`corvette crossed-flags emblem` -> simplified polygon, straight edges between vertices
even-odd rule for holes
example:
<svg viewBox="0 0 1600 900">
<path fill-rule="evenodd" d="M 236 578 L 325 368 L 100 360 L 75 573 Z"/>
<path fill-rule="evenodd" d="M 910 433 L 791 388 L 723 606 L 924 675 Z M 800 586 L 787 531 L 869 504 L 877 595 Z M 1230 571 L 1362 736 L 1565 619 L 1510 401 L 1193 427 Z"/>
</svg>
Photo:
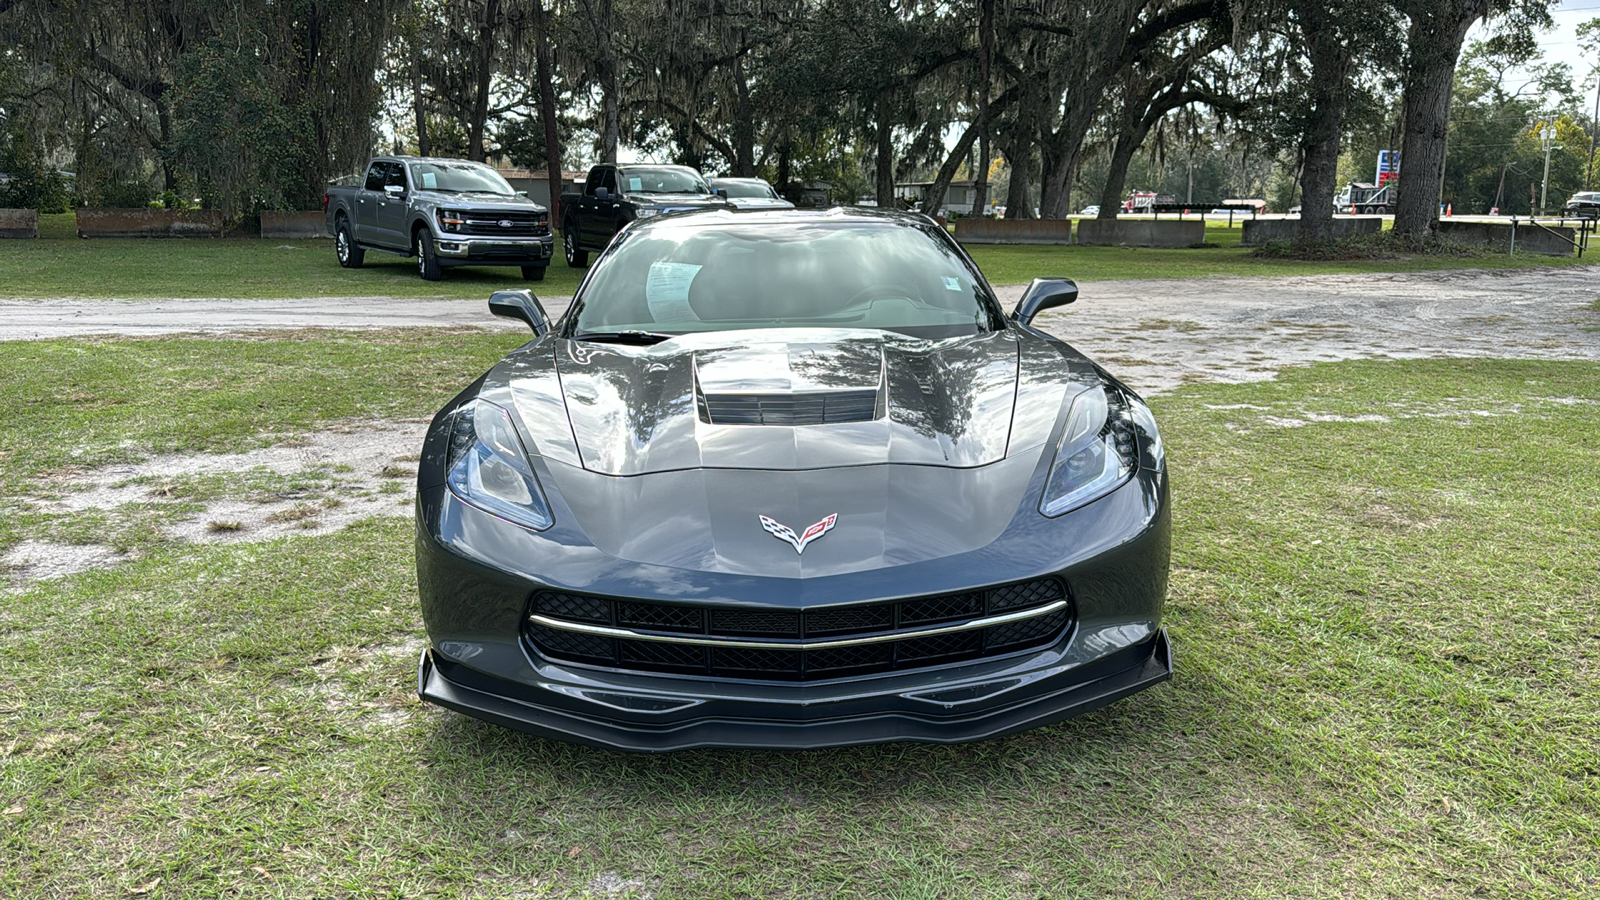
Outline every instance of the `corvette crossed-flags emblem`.
<svg viewBox="0 0 1600 900">
<path fill-rule="evenodd" d="M 802 534 L 797 535 L 794 530 L 765 515 L 758 515 L 763 529 L 774 536 L 788 543 L 796 549 L 797 554 L 802 554 L 808 544 L 821 537 L 834 527 L 838 518 L 837 514 L 831 514 L 820 521 L 806 528 Z"/>
</svg>

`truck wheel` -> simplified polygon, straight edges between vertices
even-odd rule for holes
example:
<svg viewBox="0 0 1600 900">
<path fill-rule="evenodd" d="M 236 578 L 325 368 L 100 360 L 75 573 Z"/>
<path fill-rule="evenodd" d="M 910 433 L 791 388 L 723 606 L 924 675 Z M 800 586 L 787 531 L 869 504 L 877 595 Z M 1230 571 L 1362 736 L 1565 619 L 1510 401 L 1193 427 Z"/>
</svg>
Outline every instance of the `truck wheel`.
<svg viewBox="0 0 1600 900">
<path fill-rule="evenodd" d="M 522 276 L 525 281 L 543 281 L 548 267 L 543 265 L 536 266 L 522 266 L 521 269 Z"/>
<path fill-rule="evenodd" d="M 338 219 L 336 225 L 336 256 L 341 267 L 350 268 L 358 268 L 362 266 L 364 261 L 364 250 L 356 242 L 347 218 L 341 215 Z"/>
<path fill-rule="evenodd" d="M 565 260 L 570 268 L 581 268 L 587 265 L 588 259 L 588 253 L 578 246 L 577 227 L 576 223 L 570 220 L 562 227 Z"/>
<path fill-rule="evenodd" d="M 420 275 L 424 281 L 438 281 L 442 279 L 443 272 L 438 260 L 431 233 L 424 228 L 417 232 L 417 255 Z"/>
</svg>

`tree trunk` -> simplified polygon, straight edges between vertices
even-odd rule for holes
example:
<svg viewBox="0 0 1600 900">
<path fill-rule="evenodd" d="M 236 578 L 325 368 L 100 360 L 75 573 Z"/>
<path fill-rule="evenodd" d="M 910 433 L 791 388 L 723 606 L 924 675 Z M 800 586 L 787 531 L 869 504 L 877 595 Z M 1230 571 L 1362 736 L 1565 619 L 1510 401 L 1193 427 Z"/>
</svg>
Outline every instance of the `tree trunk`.
<svg viewBox="0 0 1600 900">
<path fill-rule="evenodd" d="M 541 118 L 543 124 L 549 200 L 549 214 L 551 226 L 556 228 L 560 222 L 560 197 L 562 190 L 562 177 L 561 154 L 558 140 L 549 39 L 543 0 L 533 0 L 533 15 L 535 33 L 536 76 L 539 83 Z"/>
<path fill-rule="evenodd" d="M 879 208 L 888 209 L 896 207 L 894 192 L 892 124 L 890 120 L 890 106 L 888 92 L 879 93 L 876 105 L 876 117 L 877 128 L 875 162 L 876 197 Z"/>
<path fill-rule="evenodd" d="M 990 145 L 989 136 L 991 117 L 989 98 L 993 50 L 993 10 L 994 0 L 981 0 L 980 29 L 979 90 L 978 94 L 980 130 L 979 137 L 979 161 L 978 170 L 975 174 L 971 214 L 982 216 L 988 201 L 988 172 L 990 165 Z"/>
<path fill-rule="evenodd" d="M 1008 152 L 1007 157 L 1011 164 L 1010 180 L 1007 192 L 1005 218 L 1009 220 L 1035 219 L 1029 202 L 1028 189 L 1034 178 L 1034 169 L 1031 146 L 1024 141 L 1019 140 L 1020 148 L 1013 146 L 1013 152 Z"/>
<path fill-rule="evenodd" d="M 975 141 L 984 131 L 984 123 L 981 118 L 966 128 L 956 143 L 949 152 L 920 208 L 924 214 L 934 215 L 944 202 L 949 186 L 961 164 L 968 156 Z M 1009 104 L 1016 94 L 1015 88 L 1003 94 L 991 104 L 987 104 L 991 113 Z"/>
<path fill-rule="evenodd" d="M 1147 134 L 1147 129 L 1123 130 L 1119 134 L 1113 150 L 1105 182 L 1100 195 L 1097 219 L 1116 219 L 1121 211 L 1121 198 L 1126 182 L 1126 175 L 1133 156 Z"/>
<path fill-rule="evenodd" d="M 1301 241 L 1326 241 L 1332 234 L 1333 198 L 1336 189 L 1337 165 L 1341 136 L 1342 116 L 1349 63 L 1345 50 L 1325 37 L 1320 41 L 1314 40 L 1310 52 L 1312 67 L 1311 93 L 1312 111 L 1303 140 L 1303 156 L 1301 210 L 1297 239 Z M 1307 31 L 1316 34 L 1317 30 L 1308 24 Z"/>
<path fill-rule="evenodd" d="M 733 135 L 736 158 L 731 160 L 734 177 L 756 177 L 754 115 L 751 109 L 750 87 L 746 79 L 743 55 L 733 58 L 732 73 L 736 90 L 737 116 L 734 122 Z"/>
<path fill-rule="evenodd" d="M 1436 231 L 1442 191 L 1450 102 L 1455 70 L 1467 30 L 1487 13 L 1487 0 L 1440 0 L 1410 11 L 1411 23 L 1408 33 L 1410 55 L 1404 77 L 1404 131 L 1394 227 L 1395 234 L 1421 238 Z"/>
<path fill-rule="evenodd" d="M 419 155 L 426 157 L 432 155 L 422 91 L 422 81 L 420 65 L 414 62 L 412 79 L 413 101 Z"/>
<path fill-rule="evenodd" d="M 486 0 L 484 7 L 484 16 L 479 26 L 477 72 L 477 82 L 470 120 L 468 124 L 468 159 L 481 162 L 486 158 L 485 138 L 490 90 L 492 81 L 495 43 L 495 32 L 499 15 L 499 0 Z"/>
<path fill-rule="evenodd" d="M 596 40 L 595 68 L 601 91 L 601 123 L 597 152 L 602 163 L 616 164 L 620 139 L 620 99 L 618 95 L 618 81 L 617 63 L 612 42 L 612 0 L 583 0 Z"/>
</svg>

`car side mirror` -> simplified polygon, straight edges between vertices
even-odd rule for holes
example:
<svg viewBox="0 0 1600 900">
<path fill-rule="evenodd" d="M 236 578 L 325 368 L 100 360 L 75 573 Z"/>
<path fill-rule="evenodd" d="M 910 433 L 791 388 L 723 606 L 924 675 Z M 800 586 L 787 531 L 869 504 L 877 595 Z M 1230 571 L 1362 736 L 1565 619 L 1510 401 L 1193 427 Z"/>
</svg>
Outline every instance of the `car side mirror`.
<svg viewBox="0 0 1600 900">
<path fill-rule="evenodd" d="M 540 338 L 551 330 L 551 322 L 543 307 L 533 294 L 528 289 L 508 289 L 493 292 L 488 301 L 489 310 L 494 315 L 524 321 Z"/>
<path fill-rule="evenodd" d="M 400 185 L 391 185 L 384 186 L 384 193 L 391 199 L 399 199 L 405 192 L 405 188 Z"/>
<path fill-rule="evenodd" d="M 518 190 L 514 192 L 516 196 L 524 198 L 528 198 L 528 192 L 524 190 Z"/>
<path fill-rule="evenodd" d="M 1078 288 L 1073 280 L 1065 278 L 1035 278 L 1024 292 L 1011 317 L 1021 325 L 1029 325 L 1035 316 L 1043 310 L 1062 306 L 1073 303 L 1078 297 Z"/>
<path fill-rule="evenodd" d="M 725 201 L 730 199 L 727 189 L 721 188 L 715 190 L 715 195 Z"/>
<path fill-rule="evenodd" d="M 599 200 L 605 200 L 610 198 L 610 192 L 607 188 L 601 187 L 595 190 L 595 198 Z"/>
</svg>

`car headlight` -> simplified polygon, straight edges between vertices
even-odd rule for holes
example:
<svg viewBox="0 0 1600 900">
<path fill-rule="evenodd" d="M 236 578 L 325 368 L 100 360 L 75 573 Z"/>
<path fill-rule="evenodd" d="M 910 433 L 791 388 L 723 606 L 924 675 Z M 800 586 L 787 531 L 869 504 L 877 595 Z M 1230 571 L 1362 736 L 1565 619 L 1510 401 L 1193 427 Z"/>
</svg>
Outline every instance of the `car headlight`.
<svg viewBox="0 0 1600 900">
<path fill-rule="evenodd" d="M 514 523 L 536 530 L 548 529 L 553 521 L 547 501 L 508 411 L 488 401 L 476 400 L 457 409 L 452 432 L 447 483 L 454 494 L 464 502 Z"/>
<path fill-rule="evenodd" d="M 1040 512 L 1046 516 L 1055 517 L 1080 507 L 1111 492 L 1131 478 L 1141 464 L 1137 429 L 1147 434 L 1145 465 L 1158 468 L 1162 465 L 1160 441 L 1153 416 L 1144 404 L 1126 396 L 1118 390 L 1097 386 L 1077 394 L 1072 400 L 1040 503 Z"/>
<path fill-rule="evenodd" d="M 640 206 L 635 209 L 634 214 L 636 219 L 642 219 L 655 216 L 661 213 L 659 209 L 652 207 Z"/>
<path fill-rule="evenodd" d="M 442 231 L 449 232 L 460 232 L 465 223 L 465 212 L 441 209 L 436 212 L 436 217 Z"/>
</svg>

